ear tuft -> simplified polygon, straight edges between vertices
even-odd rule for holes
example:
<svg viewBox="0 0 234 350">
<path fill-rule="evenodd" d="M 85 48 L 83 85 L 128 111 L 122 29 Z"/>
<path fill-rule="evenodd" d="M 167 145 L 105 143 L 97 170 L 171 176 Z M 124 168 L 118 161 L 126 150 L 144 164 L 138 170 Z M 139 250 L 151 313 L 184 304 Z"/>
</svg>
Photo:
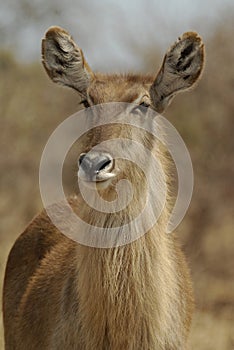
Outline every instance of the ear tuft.
<svg viewBox="0 0 234 350">
<path fill-rule="evenodd" d="M 46 32 L 45 37 L 42 41 L 42 62 L 50 78 L 55 82 L 76 89 L 81 95 L 85 96 L 92 76 L 92 72 L 84 58 L 82 51 L 75 43 L 69 33 L 60 27 L 52 27 Z"/>
<path fill-rule="evenodd" d="M 150 90 L 152 100 L 156 110 L 161 113 L 169 104 L 174 96 L 179 92 L 181 92 L 190 88 L 199 80 L 204 66 L 204 45 L 199 35 L 194 32 L 186 32 L 174 43 L 165 56 L 162 66 Z"/>
<path fill-rule="evenodd" d="M 182 37 L 178 39 L 168 52 L 167 57 L 168 69 L 175 74 L 177 73 L 179 75 L 186 81 L 187 85 L 182 87 L 185 89 L 192 86 L 196 82 L 202 71 L 204 62 L 204 45 L 201 38 L 197 33 L 193 32 L 184 33 Z"/>
</svg>

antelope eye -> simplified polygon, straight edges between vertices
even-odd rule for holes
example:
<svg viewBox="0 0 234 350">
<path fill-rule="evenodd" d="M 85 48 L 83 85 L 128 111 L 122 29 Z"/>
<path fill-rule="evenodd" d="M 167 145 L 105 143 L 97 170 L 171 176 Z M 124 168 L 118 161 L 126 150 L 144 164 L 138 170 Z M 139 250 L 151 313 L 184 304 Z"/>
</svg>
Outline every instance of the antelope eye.
<svg viewBox="0 0 234 350">
<path fill-rule="evenodd" d="M 143 107 L 148 108 L 150 105 L 145 102 L 144 102 L 140 103 L 140 104 L 133 108 L 131 112 L 134 114 L 141 114 L 145 112 L 144 108 L 140 108 Z"/>
<path fill-rule="evenodd" d="M 85 108 L 91 107 L 90 106 L 87 100 L 83 100 L 82 102 L 81 100 L 81 104 L 83 104 Z"/>
<path fill-rule="evenodd" d="M 147 104 L 149 103 L 144 102 L 140 103 L 140 106 L 142 106 L 147 108 L 151 105 Z"/>
</svg>

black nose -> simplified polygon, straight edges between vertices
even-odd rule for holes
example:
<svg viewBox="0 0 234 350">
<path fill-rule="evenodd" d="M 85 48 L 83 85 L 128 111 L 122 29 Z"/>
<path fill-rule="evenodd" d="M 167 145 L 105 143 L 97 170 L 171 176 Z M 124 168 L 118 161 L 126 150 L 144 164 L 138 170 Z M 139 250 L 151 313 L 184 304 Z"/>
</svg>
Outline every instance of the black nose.
<svg viewBox="0 0 234 350">
<path fill-rule="evenodd" d="M 79 166 L 85 173 L 87 176 L 92 177 L 97 175 L 102 171 L 107 171 L 111 169 L 113 160 L 111 156 L 109 154 L 96 152 L 90 152 L 86 154 L 82 153 L 79 158 Z"/>
</svg>

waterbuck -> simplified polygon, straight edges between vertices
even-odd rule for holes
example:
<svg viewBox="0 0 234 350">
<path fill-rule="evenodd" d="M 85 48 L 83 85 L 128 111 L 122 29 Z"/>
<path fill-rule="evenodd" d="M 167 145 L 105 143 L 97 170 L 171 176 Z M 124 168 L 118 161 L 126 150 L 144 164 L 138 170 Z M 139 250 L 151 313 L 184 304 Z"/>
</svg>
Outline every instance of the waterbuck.
<svg viewBox="0 0 234 350">
<path fill-rule="evenodd" d="M 113 200 L 116 194 L 115 185 L 122 179 L 129 179 L 135 192 L 132 200 L 126 208 L 116 213 L 105 213 L 90 207 L 79 192 L 68 200 L 75 213 L 92 226 L 94 231 L 96 226 L 105 228 L 107 233 L 110 227 L 121 227 L 122 223 L 135 217 L 141 209 L 146 190 L 144 173 L 129 161 L 122 159 L 113 159 L 111 152 L 91 149 L 106 139 L 126 138 L 136 140 L 156 154 L 166 172 L 168 188 L 164 210 L 154 226 L 139 238 L 127 244 L 106 248 L 85 246 L 69 238 L 58 230 L 44 209 L 29 225 L 16 241 L 9 255 L 4 282 L 3 307 L 6 350 L 185 350 L 193 312 L 193 295 L 190 276 L 186 261 L 174 234 L 166 234 L 171 199 L 169 163 L 166 156 L 150 133 L 113 123 L 109 125 L 98 126 L 82 136 L 79 146 L 78 163 L 80 173 L 85 181 L 97 185 L 100 196 L 108 202 Z M 162 113 L 177 93 L 187 90 L 197 82 L 202 72 L 204 61 L 204 47 L 201 39 L 196 32 L 186 32 L 170 47 L 165 56 L 161 67 L 156 77 L 130 74 L 122 75 L 112 74 L 108 75 L 92 72 L 84 57 L 81 49 L 77 46 L 68 32 L 59 27 L 50 27 L 42 42 L 42 62 L 50 78 L 55 82 L 75 89 L 78 93 L 84 108 L 110 102 L 126 102 Z M 139 111 L 141 123 L 145 123 Z M 150 168 L 150 162 L 146 162 L 146 167 Z M 157 174 L 153 175 L 157 184 Z M 59 214 L 60 203 L 57 206 Z"/>
</svg>

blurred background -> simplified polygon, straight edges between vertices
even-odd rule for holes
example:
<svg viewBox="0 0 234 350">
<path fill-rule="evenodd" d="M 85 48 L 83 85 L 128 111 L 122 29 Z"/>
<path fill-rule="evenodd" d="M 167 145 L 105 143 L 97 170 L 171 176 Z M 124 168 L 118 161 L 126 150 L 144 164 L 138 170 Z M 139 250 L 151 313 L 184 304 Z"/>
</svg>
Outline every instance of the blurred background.
<svg viewBox="0 0 234 350">
<path fill-rule="evenodd" d="M 202 79 L 195 90 L 177 97 L 165 114 L 182 136 L 190 152 L 194 168 L 195 182 L 193 198 L 188 212 L 178 229 L 178 234 L 181 240 L 189 262 L 193 278 L 196 298 L 196 310 L 190 340 L 191 349 L 208 350 L 234 350 L 234 140 L 234 47 L 233 42 L 234 4 L 233 0 L 196 0 L 192 1 L 180 0 L 165 1 L 161 0 L 75 0 L 50 0 L 15 0 L 2 2 L 0 10 L 0 150 L 0 288 L 1 290 L 7 256 L 14 241 L 28 223 L 42 208 L 38 183 L 38 171 L 41 154 L 48 138 L 56 126 L 67 117 L 78 110 L 79 102 L 77 94 L 70 90 L 56 86 L 47 77 L 40 62 L 40 40 L 50 25 L 60 25 L 69 30 L 84 52 L 87 60 L 93 69 L 105 72 L 125 72 L 130 71 L 156 74 L 165 51 L 183 31 L 193 30 L 198 31 L 205 41 L 206 49 L 206 68 Z M 0 321 L 0 349 L 3 349 L 2 321 Z"/>
</svg>

